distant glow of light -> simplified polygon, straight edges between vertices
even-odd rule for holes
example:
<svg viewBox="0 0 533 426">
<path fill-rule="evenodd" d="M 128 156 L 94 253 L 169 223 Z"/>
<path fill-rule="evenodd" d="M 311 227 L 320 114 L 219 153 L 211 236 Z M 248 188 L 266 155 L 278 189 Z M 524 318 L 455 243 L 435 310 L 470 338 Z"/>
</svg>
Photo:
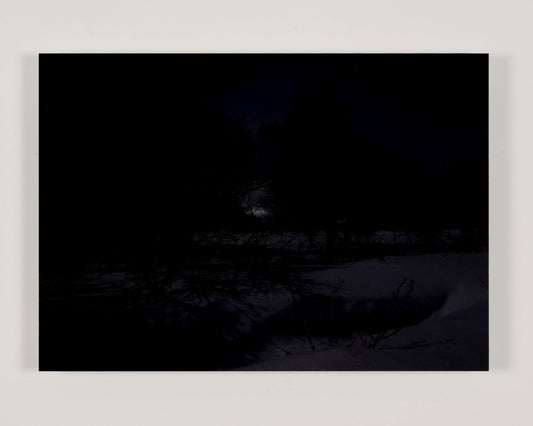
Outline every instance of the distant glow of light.
<svg viewBox="0 0 533 426">
<path fill-rule="evenodd" d="M 253 207 L 248 207 L 246 210 L 246 214 L 255 216 L 259 219 L 263 219 L 269 216 L 270 215 L 270 211 L 262 207 L 258 206 L 251 206 Z"/>
<path fill-rule="evenodd" d="M 258 186 L 244 195 L 241 201 L 241 205 L 247 215 L 253 216 L 261 220 L 265 219 L 272 214 L 270 210 L 264 207 L 262 201 L 268 196 L 266 184 L 258 185 Z"/>
<path fill-rule="evenodd" d="M 265 209 L 261 207 L 256 208 L 252 209 L 252 214 L 257 217 L 260 218 L 262 218 L 268 216 L 269 212 Z"/>
</svg>

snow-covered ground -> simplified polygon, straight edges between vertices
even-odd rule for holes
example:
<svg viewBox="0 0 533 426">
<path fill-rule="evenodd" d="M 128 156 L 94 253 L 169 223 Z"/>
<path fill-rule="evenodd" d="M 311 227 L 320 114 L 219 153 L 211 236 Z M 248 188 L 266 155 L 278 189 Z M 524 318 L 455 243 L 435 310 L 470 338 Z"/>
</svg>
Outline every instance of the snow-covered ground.
<svg viewBox="0 0 533 426">
<path fill-rule="evenodd" d="M 436 300 L 442 300 L 437 309 L 419 323 L 403 328 L 396 334 L 382 341 L 374 348 L 369 348 L 357 339 L 304 336 L 298 337 L 284 335 L 275 337 L 265 347 L 255 363 L 242 368 L 249 370 L 482 370 L 488 368 L 488 257 L 486 252 L 476 253 L 433 254 L 393 257 L 388 257 L 383 260 L 369 260 L 327 267 L 307 273 L 306 277 L 317 290 L 347 301 L 343 309 L 348 313 L 352 310 L 373 310 L 373 304 L 390 297 L 404 279 L 413 282 L 413 293 L 409 296 L 415 305 L 434 304 Z M 346 315 L 347 321 L 352 317 Z"/>
<path fill-rule="evenodd" d="M 145 284 L 138 286 L 131 272 L 103 271 L 90 273 L 78 282 L 43 282 L 41 290 L 42 333 L 50 342 L 50 363 L 66 351 L 74 351 L 71 359 L 80 358 L 70 369 L 227 369 L 268 370 L 483 370 L 488 368 L 488 252 L 465 252 L 406 255 L 331 264 L 319 264 L 317 257 L 313 262 L 299 265 L 266 256 L 255 263 L 233 266 L 226 261 L 208 262 L 192 274 L 176 278 L 160 293 L 155 293 Z M 145 348 L 152 348 L 125 366 L 121 355 Z M 65 359 L 52 368 L 65 368 Z M 79 341 L 73 342 L 72 335 L 79 336 Z M 102 355 L 104 345 L 108 355 Z"/>
</svg>

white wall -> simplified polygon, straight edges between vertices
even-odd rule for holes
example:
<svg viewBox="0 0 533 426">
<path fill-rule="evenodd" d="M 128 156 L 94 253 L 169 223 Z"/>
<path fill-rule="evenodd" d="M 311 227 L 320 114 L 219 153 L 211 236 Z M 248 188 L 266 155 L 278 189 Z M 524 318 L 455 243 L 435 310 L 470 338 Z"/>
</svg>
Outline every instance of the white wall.
<svg viewBox="0 0 533 426">
<path fill-rule="evenodd" d="M 531 276 L 533 229 L 532 211 L 533 97 L 533 2 L 526 0 L 456 0 L 436 1 L 420 0 L 358 1 L 268 0 L 181 1 L 95 0 L 82 2 L 55 0 L 40 1 L 2 0 L 0 8 L 0 425 L 8 425 L 241 425 L 499 425 L 529 425 L 533 416 L 533 332 L 533 282 Z M 491 372 L 487 373 L 217 373 L 37 373 L 38 258 L 37 253 L 37 164 L 38 160 L 37 55 L 43 52 L 490 52 L 491 92 L 491 253 Z"/>
</svg>

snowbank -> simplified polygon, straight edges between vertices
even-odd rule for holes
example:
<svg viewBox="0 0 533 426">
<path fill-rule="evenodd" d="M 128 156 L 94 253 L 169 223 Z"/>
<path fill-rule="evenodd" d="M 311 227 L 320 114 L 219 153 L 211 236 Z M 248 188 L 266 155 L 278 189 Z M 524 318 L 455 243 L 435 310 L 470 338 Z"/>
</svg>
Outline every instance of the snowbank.
<svg viewBox="0 0 533 426">
<path fill-rule="evenodd" d="M 361 304 L 370 305 L 390 296 L 404 278 L 412 281 L 414 290 L 411 297 L 422 304 L 440 297 L 444 300 L 442 306 L 419 323 L 402 329 L 396 334 L 382 341 L 376 348 L 370 349 L 356 339 L 341 339 L 277 336 L 264 350 L 258 362 L 242 369 L 249 370 L 488 370 L 488 255 L 484 253 L 439 254 L 393 257 L 382 260 L 371 260 L 344 264 L 307 273 L 306 278 L 325 294 L 334 291 L 336 297 L 344 299 L 352 309 L 361 309 Z"/>
</svg>

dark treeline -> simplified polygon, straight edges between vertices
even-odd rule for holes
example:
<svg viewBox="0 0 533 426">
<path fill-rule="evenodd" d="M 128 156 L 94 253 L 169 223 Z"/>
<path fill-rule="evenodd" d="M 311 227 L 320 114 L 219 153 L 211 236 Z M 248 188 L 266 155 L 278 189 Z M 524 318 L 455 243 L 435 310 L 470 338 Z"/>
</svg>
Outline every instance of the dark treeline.
<svg viewBox="0 0 533 426">
<path fill-rule="evenodd" d="M 342 230 L 353 232 L 392 230 L 487 229 L 488 191 L 486 57 L 482 56 L 306 55 L 213 55 L 141 56 L 119 55 L 42 55 L 40 75 L 41 153 L 40 190 L 41 267 L 43 272 L 81 268 L 89 262 L 167 262 L 188 254 L 194 233 L 209 230 Z M 264 185 L 269 214 L 265 220 L 246 213 L 241 200 L 260 185 Z M 265 110 L 272 83 L 290 88 L 279 100 L 279 109 L 288 111 L 279 118 Z M 262 96 L 257 99 L 247 99 L 246 83 Z M 248 116 L 238 113 L 244 101 Z M 375 120 L 381 120 L 378 132 L 373 132 Z"/>
</svg>

